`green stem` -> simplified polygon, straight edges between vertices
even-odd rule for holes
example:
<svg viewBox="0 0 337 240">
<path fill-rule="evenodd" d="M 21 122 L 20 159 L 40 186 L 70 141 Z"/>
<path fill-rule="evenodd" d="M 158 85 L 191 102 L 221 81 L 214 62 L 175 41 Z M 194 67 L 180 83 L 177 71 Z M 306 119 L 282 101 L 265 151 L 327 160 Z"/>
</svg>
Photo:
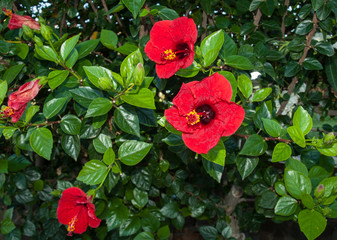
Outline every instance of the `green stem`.
<svg viewBox="0 0 337 240">
<path fill-rule="evenodd" d="M 95 195 L 94 193 L 93 198 L 95 197 L 97 191 L 101 188 L 105 181 L 111 169 L 111 167 L 108 167 L 108 170 L 103 180 L 100 184 L 95 190 Z"/>
</svg>

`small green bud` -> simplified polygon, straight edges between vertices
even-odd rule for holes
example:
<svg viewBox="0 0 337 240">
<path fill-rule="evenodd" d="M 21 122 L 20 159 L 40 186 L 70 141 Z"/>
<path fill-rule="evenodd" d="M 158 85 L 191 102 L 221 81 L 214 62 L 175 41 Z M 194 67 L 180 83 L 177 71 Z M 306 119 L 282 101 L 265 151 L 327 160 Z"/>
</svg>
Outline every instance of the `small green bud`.
<svg viewBox="0 0 337 240">
<path fill-rule="evenodd" d="M 23 24 L 22 27 L 24 35 L 29 39 L 33 38 L 34 34 L 33 36 L 33 32 L 31 28 Z"/>
<path fill-rule="evenodd" d="M 314 195 L 316 198 L 321 198 L 324 194 L 324 186 L 325 185 L 321 184 L 317 186 L 315 190 Z"/>
<path fill-rule="evenodd" d="M 98 80 L 98 84 L 102 90 L 106 90 L 107 91 L 113 89 L 114 85 L 113 87 L 113 80 L 107 77 L 100 77 Z"/>
<path fill-rule="evenodd" d="M 334 140 L 335 140 L 335 136 L 333 132 L 329 132 L 331 133 L 326 134 L 323 139 L 323 143 L 327 145 L 329 145 L 333 144 Z"/>
<path fill-rule="evenodd" d="M 47 26 L 43 24 L 41 24 L 41 28 L 40 28 L 42 36 L 46 39 L 44 40 L 50 41 L 51 39 L 51 31 L 48 26 Z"/>
<path fill-rule="evenodd" d="M 39 37 L 35 36 L 34 35 L 33 39 L 36 44 L 40 47 L 44 46 L 43 45 L 43 43 Z"/>
<path fill-rule="evenodd" d="M 134 83 L 138 86 L 140 86 L 141 85 L 143 81 L 145 76 L 145 72 L 144 67 L 142 63 L 138 63 L 133 72 L 133 77 Z"/>
</svg>

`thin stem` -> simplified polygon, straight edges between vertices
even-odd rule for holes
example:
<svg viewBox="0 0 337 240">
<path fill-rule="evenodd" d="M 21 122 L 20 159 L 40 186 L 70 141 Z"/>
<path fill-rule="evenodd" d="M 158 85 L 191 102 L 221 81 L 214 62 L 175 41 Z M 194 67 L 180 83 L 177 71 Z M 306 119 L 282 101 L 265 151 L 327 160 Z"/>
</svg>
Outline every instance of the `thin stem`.
<svg viewBox="0 0 337 240">
<path fill-rule="evenodd" d="M 108 170 L 103 180 L 100 184 L 95 190 L 95 192 L 94 196 L 95 196 L 97 191 L 101 188 L 105 181 L 111 169 L 111 167 L 108 167 Z"/>
</svg>

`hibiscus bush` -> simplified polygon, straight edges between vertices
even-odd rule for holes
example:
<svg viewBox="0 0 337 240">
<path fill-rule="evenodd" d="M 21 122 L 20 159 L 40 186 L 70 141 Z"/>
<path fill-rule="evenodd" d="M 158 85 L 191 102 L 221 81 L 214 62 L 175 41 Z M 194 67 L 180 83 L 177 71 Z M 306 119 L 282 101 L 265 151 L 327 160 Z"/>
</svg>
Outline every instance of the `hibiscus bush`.
<svg viewBox="0 0 337 240">
<path fill-rule="evenodd" d="M 298 228 L 307 239 L 323 238 L 329 218 L 337 218 L 337 178 L 334 174 L 337 143 L 334 133 L 337 129 L 337 58 L 335 54 L 337 34 L 337 2 L 333 0 L 306 0 L 302 1 L 278 0 L 181 1 L 177 0 L 148 1 L 142 0 L 88 0 L 23 1 L 1 0 L 0 5 L 0 105 L 0 217 L 1 233 L 5 239 L 65 239 L 69 237 L 80 239 L 251 239 L 258 233 L 264 222 L 272 220 L 275 224 L 287 221 L 298 222 Z"/>
</svg>

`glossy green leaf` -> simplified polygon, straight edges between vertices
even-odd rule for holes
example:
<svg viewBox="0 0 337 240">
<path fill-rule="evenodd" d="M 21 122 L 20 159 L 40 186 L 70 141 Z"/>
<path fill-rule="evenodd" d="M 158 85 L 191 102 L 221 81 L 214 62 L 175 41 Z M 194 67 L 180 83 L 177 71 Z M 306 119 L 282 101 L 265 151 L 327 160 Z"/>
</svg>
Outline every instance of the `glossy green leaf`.
<svg viewBox="0 0 337 240">
<path fill-rule="evenodd" d="M 119 74 L 117 74 L 106 68 L 99 66 L 84 66 L 83 68 L 89 80 L 95 87 L 100 88 L 100 86 L 98 82 L 100 78 L 104 78 L 105 77 L 111 79 L 113 84 L 113 89 L 116 89 L 118 85 L 117 83 L 121 83 L 119 78 L 120 78 Z"/>
<path fill-rule="evenodd" d="M 285 143 L 278 143 L 275 147 L 273 151 L 272 158 L 272 162 L 278 162 L 287 160 L 291 155 L 292 153 L 291 147 Z"/>
<path fill-rule="evenodd" d="M 295 33 L 299 35 L 304 35 L 308 33 L 312 30 L 313 26 L 313 24 L 311 20 L 305 20 L 301 22 L 300 22 L 296 29 Z"/>
<path fill-rule="evenodd" d="M 40 156 L 48 160 L 50 160 L 52 150 L 53 146 L 53 136 L 50 130 L 46 128 L 36 128 L 32 133 L 29 139 L 30 144 L 34 151 Z"/>
<path fill-rule="evenodd" d="M 286 169 L 289 170 L 294 170 L 302 173 L 306 176 L 308 176 L 308 170 L 305 164 L 300 161 L 293 158 L 289 158 L 285 163 L 286 165 Z"/>
<path fill-rule="evenodd" d="M 7 84 L 10 84 L 17 76 L 21 71 L 25 65 L 23 64 L 17 64 L 19 65 L 15 65 L 8 68 L 3 75 L 2 78 L 5 81 L 7 81 Z"/>
<path fill-rule="evenodd" d="M 145 2 L 145 0 L 122 0 L 123 3 L 128 9 L 132 14 L 134 19 L 136 19 L 138 14 L 138 13 L 144 4 Z"/>
<path fill-rule="evenodd" d="M 141 227 L 141 222 L 139 217 L 137 216 L 130 216 L 130 217 L 121 223 L 119 230 L 119 235 L 122 236 L 129 236 L 134 234 L 138 232 L 138 231 Z"/>
<path fill-rule="evenodd" d="M 77 116 L 70 114 L 64 115 L 61 121 L 60 126 L 63 132 L 64 132 L 67 134 L 73 135 L 77 135 L 80 133 L 81 125 L 82 122 L 81 121 Z"/>
<path fill-rule="evenodd" d="M 78 135 L 63 135 L 61 139 L 61 143 L 62 147 L 66 154 L 67 154 L 71 157 L 76 161 L 78 158 L 81 148 L 81 144 L 80 139 Z"/>
<path fill-rule="evenodd" d="M 220 183 L 224 169 L 224 166 L 222 166 L 211 161 L 204 159 L 202 159 L 203 166 L 206 172 L 215 180 L 219 183 Z"/>
<path fill-rule="evenodd" d="M 210 65 L 215 61 L 224 42 L 224 34 L 222 30 L 218 30 L 205 38 L 202 42 L 200 46 L 203 58 L 203 63 L 204 67 L 206 67 Z"/>
<path fill-rule="evenodd" d="M 322 70 L 323 68 L 322 64 L 316 59 L 314 58 L 305 58 L 304 62 L 303 63 L 303 68 L 307 70 Z"/>
<path fill-rule="evenodd" d="M 202 235 L 204 239 L 210 240 L 214 240 L 218 239 L 218 232 L 216 228 L 212 226 L 201 226 L 203 227 L 199 227 L 199 231 L 201 235 Z"/>
<path fill-rule="evenodd" d="M 293 141 L 298 145 L 303 148 L 306 146 L 305 138 L 304 135 L 302 131 L 299 127 L 295 126 L 292 126 L 287 128 L 287 131 Z"/>
<path fill-rule="evenodd" d="M 306 194 L 310 194 L 311 190 L 312 190 L 312 186 L 309 178 L 302 173 L 297 171 L 292 170 L 288 170 L 286 169 L 284 177 L 286 189 L 293 197 L 297 199 L 301 199 L 302 195 Z"/>
<path fill-rule="evenodd" d="M 300 128 L 304 135 L 308 134 L 311 130 L 313 125 L 312 119 L 309 113 L 301 106 L 299 106 L 294 115 L 293 120 L 293 125 L 299 128 Z"/>
<path fill-rule="evenodd" d="M 122 95 L 121 98 L 124 101 L 131 105 L 139 107 L 152 109 L 156 109 L 154 101 L 154 97 L 152 91 L 148 89 L 143 88 L 141 89 L 140 89 L 138 93 L 131 93 L 126 95 Z"/>
<path fill-rule="evenodd" d="M 128 84 L 131 83 L 131 79 L 133 75 L 133 72 L 137 64 L 141 63 L 142 65 L 143 63 L 143 58 L 141 53 L 139 49 L 137 49 L 137 50 L 128 55 L 123 61 L 120 67 L 120 73 L 123 78 L 127 80 L 126 81 L 125 87 L 127 87 Z"/>
<path fill-rule="evenodd" d="M 241 92 L 245 97 L 245 98 L 249 98 L 252 93 L 253 87 L 252 83 L 250 79 L 250 78 L 245 75 L 241 74 L 238 78 L 237 80 L 238 82 L 238 87 Z"/>
<path fill-rule="evenodd" d="M 48 84 L 51 89 L 55 89 L 56 88 L 64 82 L 67 78 L 69 74 L 70 73 L 66 70 L 57 70 L 50 72 L 48 75 Z"/>
<path fill-rule="evenodd" d="M 313 240 L 315 239 L 322 234 L 326 227 L 327 223 L 327 221 L 324 216 L 320 213 L 314 210 L 304 209 L 299 213 L 298 218 L 298 222 L 301 230 L 307 238 L 309 240 Z"/>
<path fill-rule="evenodd" d="M 134 188 L 133 193 L 133 197 L 134 197 L 131 201 L 133 205 L 139 209 L 142 209 L 147 204 L 149 200 L 148 197 L 148 193 L 137 188 Z"/>
<path fill-rule="evenodd" d="M 129 214 L 129 209 L 124 205 L 120 199 L 114 198 L 111 201 L 111 207 L 108 209 L 107 214 L 106 223 L 107 221 L 107 227 L 110 232 L 113 229 L 117 228 L 128 218 Z"/>
<path fill-rule="evenodd" d="M 259 156 L 263 154 L 267 149 L 267 144 L 264 139 L 261 136 L 254 134 L 247 139 L 242 149 L 239 154 L 241 155 L 254 156 Z"/>
<path fill-rule="evenodd" d="M 66 97 L 62 98 L 53 98 L 49 101 L 44 104 L 43 109 L 43 113 L 46 118 L 49 119 L 57 115 L 65 106 L 68 100 L 68 98 Z"/>
<path fill-rule="evenodd" d="M 57 54 L 52 48 L 48 46 L 44 46 L 40 47 L 36 44 L 35 45 L 35 50 L 40 57 L 44 59 L 49 61 L 56 62 L 58 61 L 58 58 Z"/>
<path fill-rule="evenodd" d="M 101 183 L 105 177 L 106 174 L 108 170 L 107 166 L 102 162 L 98 160 L 91 160 L 85 164 L 79 174 L 77 178 L 77 180 L 81 181 L 86 184 L 91 185 L 95 185 Z"/>
<path fill-rule="evenodd" d="M 280 124 L 275 120 L 268 119 L 266 118 L 262 118 L 264 128 L 269 135 L 273 137 L 279 137 L 281 133 L 281 129 L 282 131 Z"/>
<path fill-rule="evenodd" d="M 237 48 L 236 44 L 233 39 L 229 36 L 228 35 L 228 34 L 224 32 L 224 42 L 219 54 L 219 57 L 223 60 L 227 59 L 229 56 L 236 55 L 237 53 Z"/>
<path fill-rule="evenodd" d="M 93 51 L 94 51 L 98 44 L 100 40 L 98 39 L 92 39 L 94 40 L 89 40 L 82 42 L 77 45 L 76 45 L 75 49 L 77 50 L 78 54 L 78 59 L 81 59 L 85 57 L 91 53 Z"/>
<path fill-rule="evenodd" d="M 269 96 L 272 91 L 272 88 L 268 87 L 269 88 L 265 88 L 261 89 L 254 93 L 253 98 L 252 96 L 252 101 L 255 102 L 262 101 Z"/>
<path fill-rule="evenodd" d="M 110 165 L 114 163 L 115 161 L 115 154 L 112 148 L 110 146 L 105 152 L 103 156 L 103 161 L 106 165 Z"/>
<path fill-rule="evenodd" d="M 311 0 L 313 10 L 316 11 L 323 6 L 323 5 L 325 1 L 323 0 Z"/>
<path fill-rule="evenodd" d="M 72 95 L 75 101 L 81 105 L 86 108 L 88 108 L 90 104 L 94 99 L 99 98 L 104 96 L 98 91 L 92 88 L 88 87 L 81 87 L 79 88 L 71 89 L 70 92 Z"/>
<path fill-rule="evenodd" d="M 110 137 L 109 136 L 102 133 L 98 136 L 98 137 L 93 140 L 93 144 L 96 151 L 102 154 L 104 154 L 107 150 L 108 149 L 112 147 L 112 141 Z"/>
<path fill-rule="evenodd" d="M 155 240 L 155 239 L 152 233 L 148 232 L 142 232 L 138 234 L 137 234 L 134 239 L 135 240 Z"/>
<path fill-rule="evenodd" d="M 60 55 L 64 62 L 66 60 L 69 55 L 75 47 L 79 39 L 80 35 L 81 34 L 79 34 L 65 41 L 61 46 L 60 51 Z"/>
<path fill-rule="evenodd" d="M 280 198 L 277 203 L 274 210 L 275 214 L 283 216 L 289 216 L 293 214 L 298 206 L 297 200 L 289 196 L 284 196 Z"/>
<path fill-rule="evenodd" d="M 136 135 L 136 136 L 140 137 L 140 133 L 139 120 L 138 116 L 134 108 L 128 106 L 124 104 L 114 111 L 114 119 L 118 127 L 123 131 L 130 134 Z"/>
<path fill-rule="evenodd" d="M 259 159 L 257 158 L 252 158 L 240 156 L 237 156 L 236 161 L 237 168 L 243 180 L 247 177 L 253 172 L 257 165 L 259 161 Z"/>
<path fill-rule="evenodd" d="M 209 150 L 207 154 L 201 154 L 202 156 L 203 157 L 209 161 L 210 161 L 217 164 L 221 166 L 225 166 L 226 150 L 223 142 L 220 140 L 216 146 Z"/>
<path fill-rule="evenodd" d="M 225 60 L 225 64 L 231 67 L 236 68 L 242 70 L 250 70 L 254 69 L 254 65 L 252 64 L 248 58 L 238 55 L 230 55 L 232 56 L 228 56 Z"/>
<path fill-rule="evenodd" d="M 188 67 L 183 69 L 179 69 L 176 73 L 176 75 L 186 78 L 191 78 L 195 76 L 199 73 L 200 69 L 199 65 L 194 61 L 193 61 L 192 65 L 191 65 Z"/>
<path fill-rule="evenodd" d="M 118 41 L 118 37 L 117 37 L 116 33 L 110 30 L 102 29 L 100 36 L 100 40 L 103 45 L 108 48 L 113 50 L 116 49 Z"/>
<path fill-rule="evenodd" d="M 130 141 L 125 141 L 120 147 L 118 151 L 118 156 L 122 163 L 129 166 L 133 166 L 139 163 L 147 155 L 150 150 L 152 146 L 153 145 L 148 143 L 132 140 L 128 140 Z"/>
<path fill-rule="evenodd" d="M 334 56 L 326 59 L 325 67 L 325 71 L 327 78 L 328 81 L 335 91 L 337 91 L 337 57 L 335 56 Z"/>
<path fill-rule="evenodd" d="M 85 117 L 94 117 L 103 115 L 107 113 L 111 110 L 113 106 L 112 101 L 106 98 L 95 98 L 90 104 L 87 113 Z"/>
<path fill-rule="evenodd" d="M 2 81 L 0 84 L 0 105 L 1 105 L 3 101 L 6 96 L 7 90 L 8 90 L 8 86 L 7 81 Z"/>
</svg>

